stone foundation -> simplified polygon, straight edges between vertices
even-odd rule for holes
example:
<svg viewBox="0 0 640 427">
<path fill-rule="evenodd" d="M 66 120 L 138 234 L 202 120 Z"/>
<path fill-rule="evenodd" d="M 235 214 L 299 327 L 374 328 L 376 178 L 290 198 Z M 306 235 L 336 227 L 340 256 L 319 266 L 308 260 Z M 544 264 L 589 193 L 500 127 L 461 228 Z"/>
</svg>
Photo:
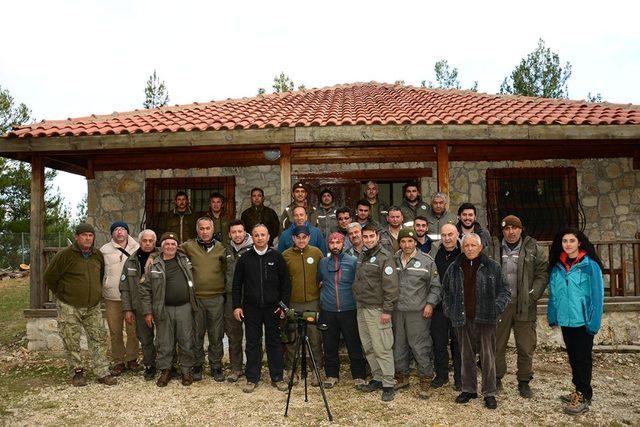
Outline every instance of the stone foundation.
<svg viewBox="0 0 640 427">
<path fill-rule="evenodd" d="M 640 302 L 605 304 L 605 310 L 602 321 L 602 326 L 594 341 L 595 345 L 640 345 Z M 58 333 L 56 318 L 41 317 L 28 319 L 27 328 L 28 351 L 42 351 L 56 353 L 62 353 L 63 349 L 62 341 Z M 538 346 L 553 348 L 564 347 L 560 328 L 549 328 L 546 317 L 546 306 L 538 306 L 539 313 L 537 323 Z M 81 349 L 87 350 L 86 336 L 82 333 L 81 342 Z M 107 330 L 106 319 L 103 325 Z M 224 347 L 227 348 L 226 338 Z M 620 305 L 624 306 L 621 310 Z M 513 336 L 511 341 L 513 345 Z"/>
</svg>

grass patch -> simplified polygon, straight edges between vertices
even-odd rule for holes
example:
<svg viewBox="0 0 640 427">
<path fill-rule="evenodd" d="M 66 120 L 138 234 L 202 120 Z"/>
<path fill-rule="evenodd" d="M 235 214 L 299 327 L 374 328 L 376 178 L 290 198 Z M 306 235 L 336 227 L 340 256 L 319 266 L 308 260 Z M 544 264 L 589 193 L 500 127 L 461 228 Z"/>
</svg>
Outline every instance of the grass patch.
<svg viewBox="0 0 640 427">
<path fill-rule="evenodd" d="M 23 310 L 28 308 L 29 300 L 29 278 L 22 278 L 20 279 L 13 279 L 4 281 L 0 281 L 0 347 L 8 347 L 20 341 L 26 334 L 26 320 L 23 314 Z"/>
</svg>

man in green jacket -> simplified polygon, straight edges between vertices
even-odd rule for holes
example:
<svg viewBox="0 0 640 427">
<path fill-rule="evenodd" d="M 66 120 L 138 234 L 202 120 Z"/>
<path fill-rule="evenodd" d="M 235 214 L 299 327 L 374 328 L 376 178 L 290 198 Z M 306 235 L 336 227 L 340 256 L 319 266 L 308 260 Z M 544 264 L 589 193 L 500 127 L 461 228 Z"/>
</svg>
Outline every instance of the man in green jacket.
<svg viewBox="0 0 640 427">
<path fill-rule="evenodd" d="M 392 315 L 399 293 L 399 284 L 395 264 L 391 253 L 380 245 L 377 228 L 371 224 L 367 224 L 362 230 L 362 238 L 366 248 L 358 257 L 355 279 L 352 288 L 353 293 L 357 306 L 358 329 L 365 355 L 370 366 L 373 379 L 360 389 L 365 392 L 371 392 L 383 389 L 382 401 L 391 401 L 394 397 L 395 374 L 393 351 Z"/>
<path fill-rule="evenodd" d="M 100 305 L 105 266 L 102 253 L 94 247 L 95 232 L 91 224 L 81 223 L 75 228 L 75 242 L 55 255 L 49 264 L 44 275 L 44 281 L 49 290 L 56 296 L 58 330 L 62 339 L 68 365 L 74 386 L 83 386 L 87 385 L 80 350 L 80 340 L 81 330 L 85 331 L 95 374 L 99 382 L 109 386 L 117 384 L 116 378 L 110 375 L 107 354 L 107 334 L 105 329 Z"/>
<path fill-rule="evenodd" d="M 320 290 L 318 278 L 318 268 L 319 262 L 323 257 L 323 253 L 316 247 L 309 245 L 310 239 L 310 230 L 306 225 L 294 227 L 293 236 L 294 246 L 284 251 L 282 255 L 286 264 L 291 283 L 291 289 L 290 308 L 300 311 L 319 311 Z M 322 364 L 321 332 L 313 326 L 308 329 L 308 334 L 314 356 L 320 368 Z M 295 344 L 287 344 L 285 351 L 285 369 L 290 370 L 293 364 Z M 310 382 L 315 386 L 319 385 L 319 380 L 313 374 Z"/>
<path fill-rule="evenodd" d="M 195 223 L 198 216 L 192 210 L 189 203 L 189 199 L 187 193 L 183 191 L 178 191 L 175 196 L 174 203 L 176 204 L 174 209 L 166 213 L 158 234 L 161 235 L 166 232 L 174 232 L 178 237 L 178 242 L 181 243 L 191 238 L 195 237 Z"/>
<path fill-rule="evenodd" d="M 543 294 L 548 283 L 547 260 L 543 250 L 534 238 L 522 235 L 523 228 L 519 217 L 508 215 L 501 223 L 503 237 L 500 241 L 496 236 L 486 250 L 489 256 L 501 265 L 503 278 L 510 288 L 511 300 L 502 314 L 496 330 L 496 374 L 498 391 L 502 388 L 502 379 L 507 369 L 505 355 L 510 333 L 513 328 L 517 352 L 517 374 L 519 394 L 525 398 L 532 398 L 532 393 L 529 383 L 533 376 L 533 360 L 537 339 L 536 335 L 537 301 Z"/>
<path fill-rule="evenodd" d="M 197 220 L 197 238 L 189 240 L 181 245 L 180 249 L 189 257 L 192 266 L 196 299 L 198 309 L 195 315 L 194 329 L 195 343 L 195 364 L 193 368 L 193 377 L 195 382 L 202 379 L 204 359 L 204 340 L 205 332 L 208 336 L 208 357 L 211 375 L 218 383 L 225 380 L 222 368 L 224 324 L 223 326 L 224 308 L 226 264 L 227 249 L 222 243 L 213 238 L 214 230 L 213 220 L 208 217 L 202 217 Z"/>
<path fill-rule="evenodd" d="M 273 245 L 274 239 L 278 237 L 280 233 L 280 229 L 279 218 L 274 210 L 264 205 L 264 200 L 265 198 L 263 189 L 256 187 L 250 191 L 251 206 L 242 212 L 241 219 L 244 224 L 246 232 L 250 234 L 254 226 L 258 224 L 262 224 L 266 226 L 270 236 L 270 239 L 268 244 L 271 248 Z"/>
<path fill-rule="evenodd" d="M 225 198 L 220 192 L 215 192 L 210 195 L 209 202 L 209 210 L 202 216 L 206 216 L 212 219 L 214 227 L 213 239 L 221 242 L 226 245 L 229 241 L 229 223 L 230 221 L 224 208 L 225 204 Z"/>
<path fill-rule="evenodd" d="M 157 351 L 156 364 L 161 373 L 156 383 L 158 387 L 165 387 L 171 379 L 171 365 L 175 355 L 176 345 L 180 346 L 180 355 L 179 359 L 182 375 L 182 384 L 189 387 L 193 381 L 191 370 L 194 364 L 193 314 L 197 311 L 191 266 L 188 257 L 184 254 L 178 251 L 178 237 L 176 233 L 167 232 L 161 236 L 161 255 L 154 258 L 151 264 L 145 271 L 145 276 L 140 291 L 141 302 L 146 324 L 150 329 L 155 322 L 156 329 Z"/>
</svg>

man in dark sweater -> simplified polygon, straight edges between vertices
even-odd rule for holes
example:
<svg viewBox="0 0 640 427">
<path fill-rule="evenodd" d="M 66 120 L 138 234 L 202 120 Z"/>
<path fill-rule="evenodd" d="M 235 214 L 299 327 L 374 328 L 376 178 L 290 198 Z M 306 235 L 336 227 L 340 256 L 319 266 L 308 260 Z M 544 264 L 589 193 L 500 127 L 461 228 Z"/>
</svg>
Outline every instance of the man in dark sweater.
<svg viewBox="0 0 640 427">
<path fill-rule="evenodd" d="M 454 401 L 461 404 L 478 397 L 477 390 L 477 375 L 476 354 L 479 353 L 482 366 L 482 391 L 485 406 L 490 409 L 498 408 L 495 397 L 496 389 L 495 362 L 496 336 L 496 325 L 510 298 L 509 288 L 502 280 L 500 265 L 482 253 L 482 244 L 480 236 L 474 233 L 469 233 L 462 238 L 462 248 L 463 254 L 458 256 L 448 269 L 443 278 L 443 307 L 445 315 L 450 319 L 460 345 L 462 364 L 462 392 Z"/>
<path fill-rule="evenodd" d="M 453 360 L 454 376 L 454 389 L 459 392 L 461 388 L 461 379 L 460 352 L 457 340 L 449 319 L 444 314 L 441 301 L 435 308 L 433 314 L 431 324 L 431 333 L 433 341 L 434 353 L 434 367 L 436 375 L 431 384 L 432 387 L 436 388 L 440 387 L 449 382 L 449 352 L 448 347 L 450 347 Z M 435 261 L 439 277 L 443 278 L 448 268 L 455 260 L 461 252 L 458 244 L 458 238 L 459 234 L 456 228 L 453 224 L 446 224 L 442 227 L 441 234 L 441 243 L 435 255 Z"/>
<path fill-rule="evenodd" d="M 262 355 L 262 329 L 264 325 L 268 363 L 272 386 L 284 392 L 289 388 L 283 380 L 283 355 L 278 317 L 285 318 L 278 306 L 279 301 L 289 305 L 291 286 L 286 264 L 281 254 L 268 246 L 269 233 L 265 225 L 257 224 L 252 231 L 253 247 L 239 254 L 234 274 L 233 289 L 232 293 L 235 319 L 245 322 L 246 346 L 246 362 L 245 373 L 248 382 L 242 390 L 247 393 L 253 392 L 259 383 Z"/>
</svg>

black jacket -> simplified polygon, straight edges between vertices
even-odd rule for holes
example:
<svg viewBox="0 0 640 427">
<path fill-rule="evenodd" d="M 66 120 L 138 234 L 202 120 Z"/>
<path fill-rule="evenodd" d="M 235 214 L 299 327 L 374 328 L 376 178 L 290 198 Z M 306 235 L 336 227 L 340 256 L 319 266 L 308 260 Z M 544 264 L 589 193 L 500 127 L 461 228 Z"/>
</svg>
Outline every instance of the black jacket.
<svg viewBox="0 0 640 427">
<path fill-rule="evenodd" d="M 241 308 L 247 305 L 262 307 L 276 307 L 280 300 L 289 306 L 291 286 L 286 264 L 281 254 L 272 248 L 268 249 L 264 255 L 259 255 L 252 247 L 239 253 L 234 273 L 232 294 L 233 308 Z"/>
<path fill-rule="evenodd" d="M 485 324 L 497 324 L 501 314 L 510 300 L 511 294 L 508 286 L 502 281 L 501 266 L 483 253 L 476 259 L 481 263 L 476 274 L 476 289 L 475 293 L 476 305 L 476 311 L 475 322 Z M 442 291 L 443 297 L 442 301 L 444 313 L 451 321 L 453 327 L 462 327 L 466 322 L 466 317 L 464 309 L 464 276 L 461 264 L 466 255 L 460 254 L 447 270 L 442 281 Z"/>
</svg>

